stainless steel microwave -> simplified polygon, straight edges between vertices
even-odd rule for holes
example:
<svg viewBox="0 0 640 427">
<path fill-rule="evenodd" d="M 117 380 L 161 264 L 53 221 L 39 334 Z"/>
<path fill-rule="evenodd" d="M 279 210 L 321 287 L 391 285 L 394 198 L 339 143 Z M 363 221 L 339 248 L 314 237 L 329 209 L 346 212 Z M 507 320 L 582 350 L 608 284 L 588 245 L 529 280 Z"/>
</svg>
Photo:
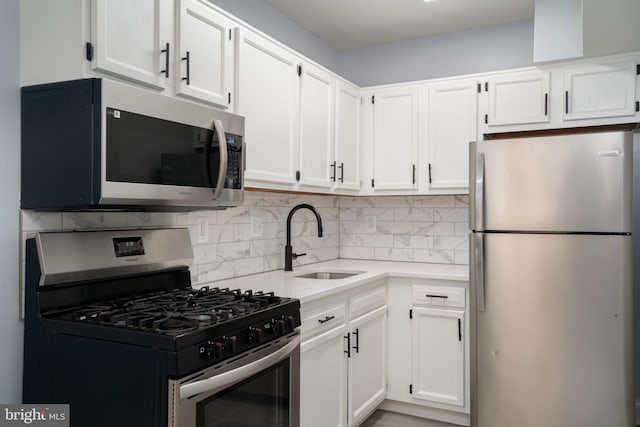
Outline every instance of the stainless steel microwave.
<svg viewBox="0 0 640 427">
<path fill-rule="evenodd" d="M 243 178 L 245 153 L 244 136 L 244 118 L 186 100 L 181 100 L 129 85 L 104 79 L 95 78 L 22 87 L 21 204 L 22 209 L 75 211 L 79 210 L 175 210 L 218 209 L 239 205 L 243 200 Z"/>
</svg>

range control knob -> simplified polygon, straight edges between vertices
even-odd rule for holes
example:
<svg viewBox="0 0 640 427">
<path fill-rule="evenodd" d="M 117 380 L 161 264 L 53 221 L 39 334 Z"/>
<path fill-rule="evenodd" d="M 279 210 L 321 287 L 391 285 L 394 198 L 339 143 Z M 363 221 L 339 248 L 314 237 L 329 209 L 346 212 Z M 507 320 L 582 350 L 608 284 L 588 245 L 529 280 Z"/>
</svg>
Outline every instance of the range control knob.
<svg viewBox="0 0 640 427">
<path fill-rule="evenodd" d="M 216 358 L 220 358 L 224 356 L 225 352 L 225 344 L 224 340 L 216 340 L 214 344 L 214 357 Z"/>
<path fill-rule="evenodd" d="M 207 360 L 211 360 L 217 357 L 216 344 L 213 340 L 209 340 L 204 344 L 199 347 L 199 354 L 201 359 Z"/>
<path fill-rule="evenodd" d="M 235 336 L 231 336 L 226 339 L 225 348 L 227 354 L 230 355 L 234 354 L 237 350 L 237 337 Z"/>
<path fill-rule="evenodd" d="M 247 334 L 247 340 L 249 344 L 259 344 L 262 340 L 263 330 L 262 328 L 258 328 L 250 327 Z"/>
<path fill-rule="evenodd" d="M 284 321 L 280 319 L 272 319 L 270 322 L 271 327 L 270 327 L 272 335 L 277 336 L 282 334 L 284 329 Z"/>
<path fill-rule="evenodd" d="M 199 349 L 200 358 L 205 360 L 209 360 L 213 359 L 214 355 L 213 347 L 209 345 L 201 345 Z"/>
<path fill-rule="evenodd" d="M 284 316 L 285 318 L 286 325 L 287 331 L 293 331 L 295 328 L 295 320 L 293 316 Z"/>
</svg>

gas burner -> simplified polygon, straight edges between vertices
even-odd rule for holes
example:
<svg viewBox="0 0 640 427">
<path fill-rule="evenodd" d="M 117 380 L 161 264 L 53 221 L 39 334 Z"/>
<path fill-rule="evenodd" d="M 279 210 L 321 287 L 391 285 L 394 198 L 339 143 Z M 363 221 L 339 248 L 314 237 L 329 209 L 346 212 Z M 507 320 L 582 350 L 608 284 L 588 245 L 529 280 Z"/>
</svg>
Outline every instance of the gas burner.
<svg viewBox="0 0 640 427">
<path fill-rule="evenodd" d="M 198 329 L 199 325 L 199 321 L 196 319 L 191 319 L 180 316 L 169 316 L 167 317 L 155 320 L 151 323 L 150 328 L 156 332 L 174 334 L 187 332 Z"/>
</svg>

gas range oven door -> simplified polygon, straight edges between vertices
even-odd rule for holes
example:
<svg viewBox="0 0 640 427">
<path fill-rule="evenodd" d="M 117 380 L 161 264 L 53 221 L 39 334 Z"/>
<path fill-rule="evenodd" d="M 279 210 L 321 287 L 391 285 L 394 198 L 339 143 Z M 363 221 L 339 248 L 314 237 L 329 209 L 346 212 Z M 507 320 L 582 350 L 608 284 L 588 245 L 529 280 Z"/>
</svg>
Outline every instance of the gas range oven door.
<svg viewBox="0 0 640 427">
<path fill-rule="evenodd" d="M 275 340 L 263 346 L 247 351 L 239 356 L 207 368 L 178 380 L 169 380 L 169 402 L 168 427 L 184 426 L 205 427 L 213 426 L 220 427 L 252 427 L 256 426 L 269 427 L 299 427 L 300 385 L 300 336 L 296 333 Z"/>
</svg>

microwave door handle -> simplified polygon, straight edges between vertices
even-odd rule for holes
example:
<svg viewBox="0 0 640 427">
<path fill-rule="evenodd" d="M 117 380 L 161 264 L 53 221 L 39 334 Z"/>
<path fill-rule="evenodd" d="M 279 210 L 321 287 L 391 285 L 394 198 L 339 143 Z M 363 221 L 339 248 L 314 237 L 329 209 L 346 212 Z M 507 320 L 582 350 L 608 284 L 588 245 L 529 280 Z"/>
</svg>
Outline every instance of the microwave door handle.
<svg viewBox="0 0 640 427">
<path fill-rule="evenodd" d="M 215 200 L 219 198 L 221 193 L 224 188 L 227 172 L 228 158 L 226 136 L 223 126 L 222 121 L 218 119 L 213 119 L 213 126 L 218 137 L 220 154 L 220 162 L 218 172 L 218 176 L 216 184 L 213 190 L 213 199 Z M 208 171 L 207 177 L 210 173 Z"/>
<path fill-rule="evenodd" d="M 297 335 L 291 342 L 262 358 L 238 368 L 198 381 L 180 386 L 179 393 L 181 399 L 186 399 L 201 393 L 215 393 L 224 389 L 231 385 L 250 377 L 273 365 L 289 356 L 300 344 L 300 339 Z"/>
</svg>

